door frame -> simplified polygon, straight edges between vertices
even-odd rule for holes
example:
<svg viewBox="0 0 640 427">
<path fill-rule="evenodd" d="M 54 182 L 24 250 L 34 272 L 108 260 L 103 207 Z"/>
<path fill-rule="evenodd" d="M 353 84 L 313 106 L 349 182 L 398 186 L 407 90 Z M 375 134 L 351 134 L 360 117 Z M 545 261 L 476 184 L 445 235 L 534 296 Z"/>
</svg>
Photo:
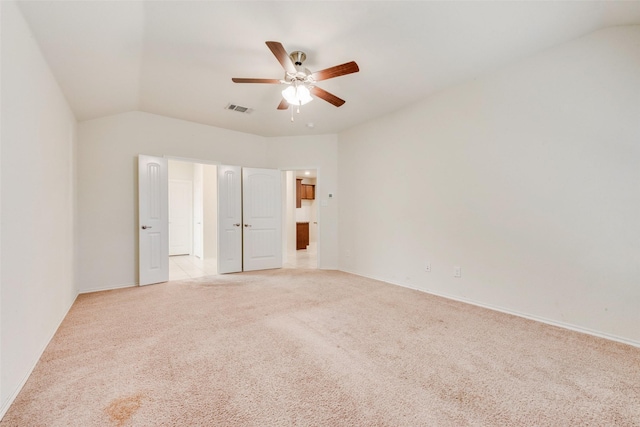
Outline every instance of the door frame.
<svg viewBox="0 0 640 427">
<path fill-rule="evenodd" d="M 315 170 L 316 172 L 316 218 L 318 223 L 317 226 L 316 255 L 316 268 L 320 270 L 321 260 L 321 247 L 322 243 L 321 234 L 322 236 L 321 230 L 323 222 L 322 217 L 322 200 L 319 196 L 317 189 L 322 188 L 321 183 L 321 167 L 317 166 L 307 166 L 280 167 L 282 168 L 278 169 L 282 172 L 287 172 L 289 171 L 294 172 L 294 182 L 295 180 L 295 172 L 303 170 Z M 283 212 L 285 212 L 286 206 L 286 197 L 283 197 Z M 283 231 L 286 226 L 285 222 L 286 215 L 283 215 Z M 286 192 L 286 182 L 283 182 L 283 192 Z M 286 242 L 286 236 L 283 232 L 283 238 Z M 294 183 L 294 189 L 295 187 L 295 181 Z"/>
</svg>

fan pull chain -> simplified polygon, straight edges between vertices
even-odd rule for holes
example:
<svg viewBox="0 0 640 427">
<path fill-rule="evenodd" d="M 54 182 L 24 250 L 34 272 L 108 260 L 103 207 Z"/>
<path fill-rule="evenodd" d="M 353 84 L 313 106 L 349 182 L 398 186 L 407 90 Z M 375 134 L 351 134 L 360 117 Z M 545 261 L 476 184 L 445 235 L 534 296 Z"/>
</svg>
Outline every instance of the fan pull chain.
<svg viewBox="0 0 640 427">
<path fill-rule="evenodd" d="M 291 122 L 294 122 L 293 105 L 290 106 L 291 112 Z M 296 108 L 296 113 L 299 114 L 300 114 L 300 106 L 299 104 Z"/>
</svg>

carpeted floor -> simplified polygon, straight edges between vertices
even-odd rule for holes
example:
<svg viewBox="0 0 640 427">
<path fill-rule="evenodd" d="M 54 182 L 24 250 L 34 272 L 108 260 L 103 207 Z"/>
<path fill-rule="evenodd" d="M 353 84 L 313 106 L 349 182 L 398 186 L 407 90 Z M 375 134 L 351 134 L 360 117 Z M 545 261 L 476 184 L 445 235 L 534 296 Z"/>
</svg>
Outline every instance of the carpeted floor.
<svg viewBox="0 0 640 427">
<path fill-rule="evenodd" d="M 344 273 L 318 270 L 276 270 L 197 279 L 79 296 L 21 393 L 5 416 L 0 426 L 488 426 L 640 426 L 640 349 Z"/>
</svg>

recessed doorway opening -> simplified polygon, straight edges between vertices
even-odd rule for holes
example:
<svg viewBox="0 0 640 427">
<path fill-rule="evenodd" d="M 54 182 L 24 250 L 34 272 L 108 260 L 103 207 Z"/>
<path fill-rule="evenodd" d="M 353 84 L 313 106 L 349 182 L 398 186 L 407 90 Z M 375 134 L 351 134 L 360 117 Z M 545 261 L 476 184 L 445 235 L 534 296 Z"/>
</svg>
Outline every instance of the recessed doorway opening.
<svg viewBox="0 0 640 427">
<path fill-rule="evenodd" d="M 194 161 L 168 159 L 169 197 L 168 205 L 169 217 L 169 280 L 181 280 L 217 274 L 217 165 L 198 163 Z"/>
<path fill-rule="evenodd" d="M 316 169 L 298 169 L 285 172 L 287 193 L 285 211 L 285 226 L 286 254 L 284 268 L 310 268 L 314 269 L 318 267 L 319 221 L 318 209 L 319 203 L 316 196 L 316 191 L 318 179 L 318 173 Z"/>
</svg>

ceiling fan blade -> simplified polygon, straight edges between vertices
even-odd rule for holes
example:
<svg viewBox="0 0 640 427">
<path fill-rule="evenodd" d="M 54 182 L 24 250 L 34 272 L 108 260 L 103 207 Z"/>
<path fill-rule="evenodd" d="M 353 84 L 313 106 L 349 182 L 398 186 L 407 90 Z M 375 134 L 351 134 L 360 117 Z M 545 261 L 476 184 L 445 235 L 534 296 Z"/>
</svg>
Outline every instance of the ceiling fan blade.
<svg viewBox="0 0 640 427">
<path fill-rule="evenodd" d="M 345 75 L 360 71 L 358 65 L 353 61 L 350 62 L 346 63 L 332 67 L 319 71 L 312 73 L 311 76 L 316 81 L 320 81 Z"/>
<path fill-rule="evenodd" d="M 295 66 L 291 60 L 288 54 L 284 48 L 281 43 L 274 41 L 267 41 L 266 44 L 285 70 L 286 72 L 294 74 L 297 72 Z"/>
<path fill-rule="evenodd" d="M 320 98 L 332 104 L 337 107 L 342 106 L 345 102 L 345 101 L 330 93 L 318 87 L 312 87 L 310 90 L 311 93 Z"/>
<path fill-rule="evenodd" d="M 262 83 L 273 84 L 277 84 L 281 83 L 280 80 L 276 79 L 269 79 L 249 78 L 232 78 L 232 81 L 236 83 Z"/>
<path fill-rule="evenodd" d="M 286 110 L 290 107 L 289 106 L 288 102 L 284 99 L 283 98 L 277 108 L 279 110 Z"/>
</svg>

